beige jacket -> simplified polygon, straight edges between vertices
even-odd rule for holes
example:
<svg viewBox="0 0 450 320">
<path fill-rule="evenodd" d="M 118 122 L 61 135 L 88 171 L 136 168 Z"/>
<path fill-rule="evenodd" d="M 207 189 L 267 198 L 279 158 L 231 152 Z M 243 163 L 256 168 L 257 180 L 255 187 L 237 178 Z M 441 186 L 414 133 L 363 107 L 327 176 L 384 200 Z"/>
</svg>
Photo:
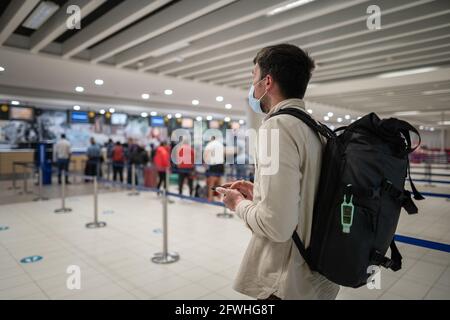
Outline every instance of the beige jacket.
<svg viewBox="0 0 450 320">
<path fill-rule="evenodd" d="M 282 299 L 335 299 L 340 287 L 334 284 L 316 272 L 311 272 L 291 238 L 295 228 L 307 248 L 309 242 L 311 229 L 314 200 L 318 188 L 323 144 L 318 139 L 315 133 L 301 121 L 291 115 L 280 115 L 269 119 L 270 114 L 287 107 L 293 107 L 305 110 L 304 103 L 301 99 L 287 99 L 276 105 L 264 119 L 261 129 L 279 129 L 279 168 L 277 174 L 267 175 L 261 173 L 262 166 L 259 160 L 258 150 L 255 154 L 255 176 L 253 201 L 247 200 L 241 201 L 236 209 L 236 213 L 252 231 L 252 237 L 243 259 L 233 287 L 236 291 L 258 299 L 264 299 L 273 294 Z"/>
</svg>

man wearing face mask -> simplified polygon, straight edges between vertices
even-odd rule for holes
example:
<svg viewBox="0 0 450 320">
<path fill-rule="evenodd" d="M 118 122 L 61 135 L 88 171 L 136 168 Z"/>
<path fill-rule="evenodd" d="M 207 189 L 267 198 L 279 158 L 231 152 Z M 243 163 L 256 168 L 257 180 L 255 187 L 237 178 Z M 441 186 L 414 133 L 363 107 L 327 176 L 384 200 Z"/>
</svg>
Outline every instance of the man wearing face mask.
<svg viewBox="0 0 450 320">
<path fill-rule="evenodd" d="M 244 221 L 246 225 L 252 232 L 252 237 L 242 262 L 234 284 L 234 289 L 239 292 L 258 299 L 276 300 L 281 299 L 335 299 L 340 288 L 318 273 L 311 271 L 297 249 L 291 237 L 295 230 L 307 248 L 310 237 L 315 196 L 318 188 L 322 155 L 324 144 L 308 126 L 293 116 L 284 114 L 270 117 L 276 112 L 285 108 L 296 108 L 306 113 L 303 98 L 315 64 L 309 55 L 294 45 L 282 44 L 264 48 L 258 52 L 254 60 L 253 79 L 248 98 L 250 107 L 257 113 L 264 113 L 265 117 L 260 129 L 275 130 L 279 131 L 279 156 L 271 158 L 279 162 L 278 171 L 274 174 L 265 174 L 263 169 L 266 163 L 259 163 L 257 150 L 255 162 L 255 182 L 240 181 L 228 184 L 215 190 L 223 194 L 224 204 Z"/>
</svg>

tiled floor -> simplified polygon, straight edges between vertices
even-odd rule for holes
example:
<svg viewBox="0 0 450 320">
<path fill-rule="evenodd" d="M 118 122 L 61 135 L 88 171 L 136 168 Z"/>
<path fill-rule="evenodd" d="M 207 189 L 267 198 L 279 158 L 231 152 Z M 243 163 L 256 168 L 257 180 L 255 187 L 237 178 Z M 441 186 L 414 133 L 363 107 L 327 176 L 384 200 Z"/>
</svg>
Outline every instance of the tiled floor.
<svg viewBox="0 0 450 320">
<path fill-rule="evenodd" d="M 56 199 L 43 202 L 28 202 L 0 205 L 0 225 L 10 228 L 0 232 L 0 299 L 249 299 L 231 289 L 231 284 L 249 239 L 250 234 L 238 218 L 222 219 L 215 217 L 222 209 L 218 207 L 177 199 L 169 207 L 169 250 L 179 251 L 181 258 L 178 262 L 168 265 L 158 265 L 149 261 L 153 254 L 161 250 L 162 245 L 161 222 L 162 205 L 156 194 L 142 193 L 138 196 L 128 196 L 126 192 L 104 192 L 99 197 L 99 220 L 106 221 L 107 227 L 99 229 L 87 229 L 84 224 L 93 220 L 93 196 L 74 195 L 67 199 L 67 206 L 73 209 L 72 213 L 56 214 L 52 211 L 60 206 L 60 201 Z M 337 299 L 450 299 L 450 254 L 402 244 L 398 244 L 404 257 L 404 268 L 396 273 L 384 270 L 381 274 L 381 290 L 370 290 L 365 287 L 358 289 L 342 288 Z M 421 214 L 413 216 L 402 214 L 398 233 L 450 244 L 450 203 L 444 199 L 430 198 L 419 203 Z M 67 290 L 67 281 L 70 275 L 66 271 L 69 265 L 79 266 L 81 271 L 81 290 Z M 44 258 L 36 263 L 21 264 L 21 258 L 38 254 Z M 1 193 L 6 192 L 3 183 Z"/>
</svg>

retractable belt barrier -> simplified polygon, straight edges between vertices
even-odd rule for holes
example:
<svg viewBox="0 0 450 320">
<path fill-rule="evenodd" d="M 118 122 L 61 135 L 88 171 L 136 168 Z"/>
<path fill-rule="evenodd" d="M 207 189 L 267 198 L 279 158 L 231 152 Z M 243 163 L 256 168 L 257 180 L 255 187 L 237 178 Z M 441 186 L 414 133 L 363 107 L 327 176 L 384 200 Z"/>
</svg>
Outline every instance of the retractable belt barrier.
<svg viewBox="0 0 450 320">
<path fill-rule="evenodd" d="M 151 259 L 154 263 L 163 264 L 172 263 L 178 261 L 180 257 L 178 253 L 168 251 L 168 210 L 169 196 L 205 204 L 224 207 L 223 202 L 209 201 L 204 198 L 181 195 L 176 193 L 170 192 L 166 189 L 163 189 L 162 205 L 163 221 L 163 250 L 155 254 Z M 107 184 L 122 187 L 133 187 L 133 185 L 111 181 L 95 176 L 91 176 L 75 173 L 68 173 L 67 176 L 77 176 L 82 177 L 86 180 L 93 180 L 94 210 L 94 221 L 86 224 L 86 228 L 100 228 L 106 226 L 106 222 L 98 221 L 98 183 Z M 450 245 L 412 237 L 400 235 L 395 235 L 395 240 L 399 242 L 430 249 L 446 252 L 450 252 Z M 66 190 L 65 179 L 64 179 L 61 188 L 62 208 L 55 210 L 55 212 L 70 212 L 71 209 L 65 207 Z M 135 190 L 151 192 L 162 192 L 158 188 L 154 188 L 136 185 L 134 185 Z M 450 199 L 450 194 L 431 193 L 421 192 L 425 196 Z M 169 187 L 169 177 L 170 171 L 166 169 L 166 186 Z M 16 163 L 16 165 L 24 165 L 30 168 L 29 164 L 24 164 Z M 40 197 L 42 197 L 42 185 L 40 191 Z M 42 183 L 42 176 L 40 180 Z"/>
</svg>

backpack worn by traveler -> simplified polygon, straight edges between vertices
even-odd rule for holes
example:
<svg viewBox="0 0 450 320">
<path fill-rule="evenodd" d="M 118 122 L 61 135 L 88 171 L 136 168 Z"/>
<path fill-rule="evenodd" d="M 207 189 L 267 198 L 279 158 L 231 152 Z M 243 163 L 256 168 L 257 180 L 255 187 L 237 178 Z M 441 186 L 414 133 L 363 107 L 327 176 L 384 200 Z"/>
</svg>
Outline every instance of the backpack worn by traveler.
<svg viewBox="0 0 450 320">
<path fill-rule="evenodd" d="M 348 126 L 332 131 L 324 125 L 316 122 L 307 113 L 295 108 L 286 108 L 276 112 L 272 116 L 283 114 L 295 116 L 306 124 L 318 135 L 327 138 L 327 143 L 323 156 L 318 192 L 315 200 L 310 245 L 306 248 L 295 230 L 292 238 L 310 269 L 318 272 L 331 281 L 340 285 L 356 288 L 366 284 L 371 274 L 371 266 L 382 266 L 396 271 L 400 269 L 402 258 L 394 242 L 394 236 L 402 206 L 410 215 L 419 211 L 411 198 L 411 193 L 404 189 L 405 180 L 408 175 L 415 200 L 424 199 L 414 186 L 409 171 L 409 160 L 408 155 L 418 147 L 413 148 L 411 144 L 410 131 L 418 135 L 420 144 L 420 136 L 416 129 L 407 122 L 393 118 L 380 120 L 376 113 L 370 113 Z M 391 258 L 384 256 L 390 246 Z"/>
</svg>

